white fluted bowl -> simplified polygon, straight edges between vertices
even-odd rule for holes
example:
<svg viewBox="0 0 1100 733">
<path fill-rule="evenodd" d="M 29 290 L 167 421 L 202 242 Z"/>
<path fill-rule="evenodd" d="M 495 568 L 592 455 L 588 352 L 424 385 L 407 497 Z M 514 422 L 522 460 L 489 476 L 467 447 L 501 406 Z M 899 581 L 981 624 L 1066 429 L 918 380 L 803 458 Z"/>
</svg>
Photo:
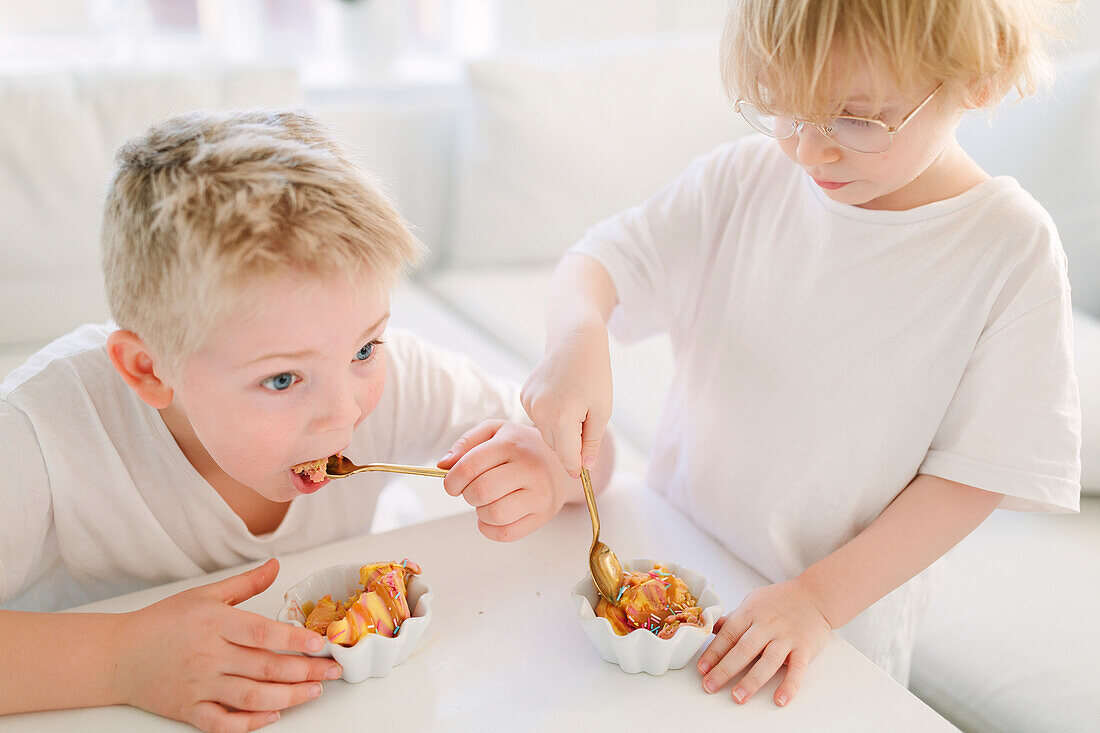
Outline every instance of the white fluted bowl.
<svg viewBox="0 0 1100 733">
<path fill-rule="evenodd" d="M 359 682 L 370 677 L 382 677 L 407 659 L 421 638 L 430 621 L 433 591 L 419 575 L 408 577 L 407 598 L 412 616 L 400 625 L 398 634 L 391 638 L 369 633 L 350 648 L 327 641 L 321 651 L 309 656 L 334 658 L 343 667 L 342 679 L 352 683 Z M 368 562 L 333 566 L 316 572 L 286 591 L 283 605 L 276 617 L 278 621 L 304 627 L 306 616 L 302 609 L 302 604 L 316 601 L 328 594 L 335 599 L 344 600 L 361 588 L 359 569 Z"/>
<path fill-rule="evenodd" d="M 607 619 L 596 616 L 595 609 L 599 596 L 591 577 L 587 575 L 572 588 L 572 596 L 581 626 L 589 637 L 604 660 L 616 664 L 627 673 L 645 672 L 652 675 L 661 675 L 669 670 L 682 668 L 711 637 L 714 624 L 722 615 L 723 608 L 720 600 L 712 590 L 706 577 L 692 570 L 674 563 L 660 562 L 671 572 L 684 581 L 702 609 L 703 627 L 681 625 L 671 639 L 662 639 L 645 629 L 637 629 L 624 636 L 617 635 Z M 622 560 L 623 570 L 650 571 L 658 562 L 648 558 Z"/>
</svg>

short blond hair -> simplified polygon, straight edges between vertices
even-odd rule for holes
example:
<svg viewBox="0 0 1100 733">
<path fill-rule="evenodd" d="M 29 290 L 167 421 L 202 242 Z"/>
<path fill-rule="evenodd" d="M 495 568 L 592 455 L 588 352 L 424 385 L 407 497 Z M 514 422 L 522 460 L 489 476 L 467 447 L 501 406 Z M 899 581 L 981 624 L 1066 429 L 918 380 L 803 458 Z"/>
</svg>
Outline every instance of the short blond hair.
<svg viewBox="0 0 1100 733">
<path fill-rule="evenodd" d="M 994 106 L 1014 87 L 1022 97 L 1033 93 L 1048 75 L 1049 65 L 1044 40 L 1057 34 L 1058 9 L 1073 4 L 1060 0 L 735 0 L 727 19 L 722 50 L 722 79 L 731 100 L 739 97 L 766 109 L 818 118 L 840 112 L 830 83 L 839 80 L 845 86 L 858 63 L 874 64 L 901 90 L 908 91 L 943 83 L 945 92 L 967 107 Z M 884 91 L 876 90 L 880 104 Z M 873 75 L 881 86 L 882 74 Z"/>
<path fill-rule="evenodd" d="M 121 328 L 136 332 L 157 352 L 171 372 L 195 348 L 233 305 L 237 286 L 250 278 L 292 267 L 325 277 L 370 275 L 381 287 L 392 287 L 396 277 L 419 260 L 424 249 L 375 182 L 342 152 L 323 125 L 306 112 L 291 110 L 253 110 L 224 112 L 194 111 L 158 123 L 123 144 L 116 155 L 117 168 L 108 190 L 101 236 L 106 294 L 113 317 Z"/>
</svg>

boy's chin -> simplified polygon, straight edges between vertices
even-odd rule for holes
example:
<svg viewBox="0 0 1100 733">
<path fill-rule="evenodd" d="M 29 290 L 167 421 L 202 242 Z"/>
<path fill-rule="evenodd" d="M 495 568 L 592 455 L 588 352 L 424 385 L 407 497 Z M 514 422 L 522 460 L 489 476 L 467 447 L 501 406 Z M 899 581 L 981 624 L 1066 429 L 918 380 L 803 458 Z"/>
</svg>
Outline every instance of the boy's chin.
<svg viewBox="0 0 1100 733">
<path fill-rule="evenodd" d="M 861 192 L 857 189 L 853 191 L 851 183 L 850 185 L 839 189 L 833 190 L 822 189 L 822 193 L 828 198 L 838 203 L 854 206 L 860 206 L 873 200 L 873 196 Z"/>
</svg>

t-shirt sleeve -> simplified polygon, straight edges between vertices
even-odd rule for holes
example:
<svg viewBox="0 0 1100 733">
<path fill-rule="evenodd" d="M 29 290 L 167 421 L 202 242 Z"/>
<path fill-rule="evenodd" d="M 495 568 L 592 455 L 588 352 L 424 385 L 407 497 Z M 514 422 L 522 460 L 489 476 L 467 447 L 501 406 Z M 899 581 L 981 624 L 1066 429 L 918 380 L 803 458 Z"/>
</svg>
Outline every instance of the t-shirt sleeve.
<svg viewBox="0 0 1100 733">
<path fill-rule="evenodd" d="M 427 342 L 406 331 L 393 330 L 387 336 L 387 381 L 382 402 L 368 418 L 371 431 L 388 433 L 388 460 L 392 462 L 433 464 L 444 456 L 460 436 L 486 419 L 504 419 L 530 425 L 519 399 L 519 385 L 490 375 L 467 357 Z"/>
<path fill-rule="evenodd" d="M 731 203 L 736 193 L 730 190 L 737 182 L 736 175 L 725 175 L 729 155 L 725 147 L 694 160 L 682 174 L 643 203 L 620 213 L 590 228 L 570 252 L 588 256 L 603 264 L 615 285 L 618 301 L 608 325 L 612 333 L 620 340 L 627 343 L 670 330 L 674 322 L 694 301 L 692 294 L 697 295 L 710 251 L 708 234 L 716 214 L 712 202 Z"/>
<path fill-rule="evenodd" d="M 1049 262 L 1031 268 L 1024 283 L 1006 305 L 995 314 L 978 341 L 919 472 L 932 475 L 1005 495 L 1000 508 L 1028 511 L 1071 512 L 1079 510 L 1081 422 L 1079 400 L 1073 360 L 1071 300 L 1061 265 Z"/>
<path fill-rule="evenodd" d="M 3 468 L 4 478 L 1 490 L 3 510 L 0 514 L 0 604 L 5 603 L 22 592 L 56 561 L 59 555 L 56 551 L 51 552 L 52 506 L 48 475 L 43 455 L 31 422 L 23 412 L 4 399 L 0 399 L 0 464 Z"/>
</svg>

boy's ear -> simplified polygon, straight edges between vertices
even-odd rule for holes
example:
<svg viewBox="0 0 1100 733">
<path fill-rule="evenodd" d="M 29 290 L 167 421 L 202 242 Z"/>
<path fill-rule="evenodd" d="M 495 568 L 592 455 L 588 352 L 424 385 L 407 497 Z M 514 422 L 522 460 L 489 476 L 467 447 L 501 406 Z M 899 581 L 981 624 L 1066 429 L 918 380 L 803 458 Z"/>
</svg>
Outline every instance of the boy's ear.
<svg viewBox="0 0 1100 733">
<path fill-rule="evenodd" d="M 993 80 L 987 80 L 987 81 L 976 84 L 968 88 L 966 98 L 964 102 L 963 107 L 968 110 L 981 108 L 987 106 L 993 92 Z"/>
<path fill-rule="evenodd" d="M 115 368 L 130 388 L 145 402 L 155 409 L 164 409 L 172 403 L 173 391 L 156 373 L 153 355 L 143 340 L 135 332 L 119 329 L 108 335 L 106 344 L 108 356 Z"/>
</svg>

